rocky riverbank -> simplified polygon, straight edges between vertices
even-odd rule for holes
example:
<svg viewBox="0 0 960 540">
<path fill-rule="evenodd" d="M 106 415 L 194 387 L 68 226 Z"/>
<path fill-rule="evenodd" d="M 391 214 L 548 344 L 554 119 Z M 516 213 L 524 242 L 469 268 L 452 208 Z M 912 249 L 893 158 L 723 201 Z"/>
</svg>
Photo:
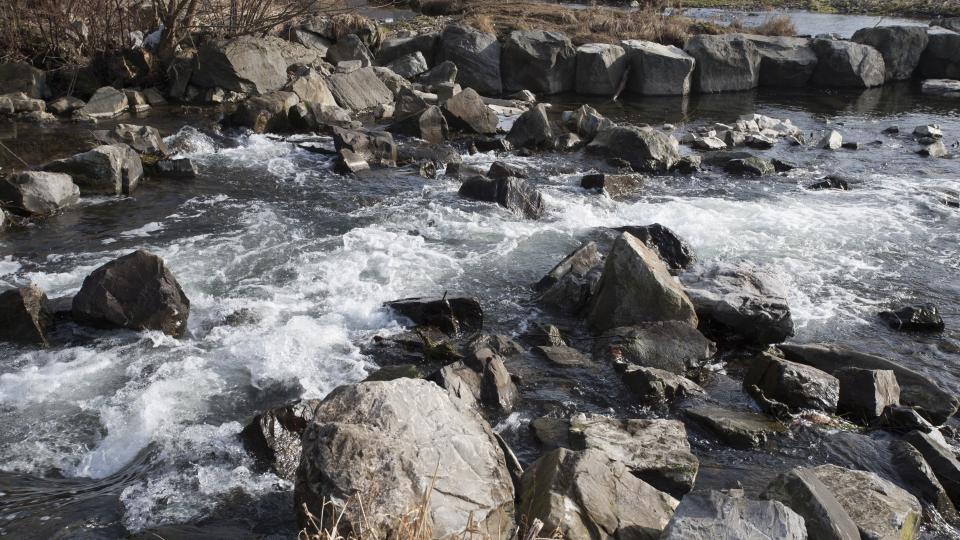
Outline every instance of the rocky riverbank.
<svg viewBox="0 0 960 540">
<path fill-rule="evenodd" d="M 556 266 L 525 291 L 505 291 L 506 301 L 528 303 L 539 314 L 535 325 L 510 335 L 488 333 L 488 308 L 478 299 L 436 289 L 434 297 L 393 299 L 382 308 L 404 328 L 357 344 L 379 369 L 362 382 L 339 387 L 321 399 L 297 400 L 258 412 L 239 437 L 260 465 L 293 484 L 298 525 L 385 538 L 412 527 L 440 539 L 472 530 L 486 537 L 522 537 L 539 522 L 545 536 L 558 529 L 566 538 L 715 538 L 720 535 L 768 538 L 915 538 L 924 523 L 955 522 L 959 468 L 950 424 L 960 400 L 927 375 L 903 366 L 897 359 L 858 352 L 838 343 L 792 343 L 796 327 L 784 283 L 748 261 L 700 265 L 689 242 L 661 223 L 593 230 L 576 251 L 556 254 Z M 92 126 L 90 150 L 4 177 L 0 195 L 12 227 L 43 230 L 45 217 L 71 212 L 84 198 L 134 196 L 146 183 L 185 181 L 201 172 L 174 139 L 163 139 L 155 127 L 110 121 L 173 101 L 224 106 L 223 128 L 286 136 L 301 148 L 328 158 L 323 166 L 358 182 L 386 171 L 460 181 L 458 195 L 484 213 L 506 211 L 525 223 L 543 220 L 555 199 L 544 195 L 538 173 L 499 160 L 479 170 L 461 156 L 492 151 L 499 157 L 561 155 L 590 161 L 598 170 L 582 176 L 580 187 L 613 200 L 635 194 L 646 182 L 679 180 L 704 171 L 721 171 L 746 181 L 775 177 L 799 166 L 767 154 L 778 146 L 829 152 L 870 151 L 837 130 L 808 134 L 789 119 L 750 113 L 675 135 L 676 126 L 615 123 L 588 104 L 557 115 L 544 96 L 567 93 L 600 97 L 706 94 L 770 87 L 871 88 L 915 78 L 957 78 L 960 35 L 943 28 L 866 28 L 849 41 L 829 37 L 777 38 L 739 34 L 694 36 L 682 49 L 649 42 L 574 45 L 565 35 L 539 31 L 513 32 L 504 40 L 463 25 L 451 25 L 436 33 L 384 39 L 374 25 L 337 33 L 331 20 L 317 19 L 291 29 L 292 42 L 275 37 L 212 41 L 183 56 L 168 88 L 98 89 L 85 101 L 49 94 L 43 73 L 26 66 L 3 66 L 7 108 L 20 121 L 56 121 L 49 110 Z M 51 300 L 35 285 L 0 293 L 0 338 L 34 351 L 71 344 L 58 329 L 80 327 L 104 336 L 122 329 L 189 339 L 190 300 L 166 263 L 155 254 L 136 250 L 91 270 L 76 295 Z M 788 467 L 760 491 L 700 487 L 701 458 L 691 450 L 691 433 L 702 434 L 718 448 L 761 449 L 813 426 L 820 441 L 836 433 L 878 433 L 882 472 L 857 463 Z M 957 151 L 938 124 L 885 132 L 902 155 L 949 161 Z M 546 410 L 540 395 L 596 377 L 606 386 L 585 386 L 586 402 L 624 399 L 641 415 L 582 413 L 575 404 Z M 905 332 L 943 332 L 945 325 L 935 305 L 898 306 L 877 315 L 878 322 Z M 536 449 L 520 458 L 492 425 L 525 411 Z M 707 382 L 724 367 L 749 403 L 713 394 Z M 809 186 L 810 190 L 856 191 L 856 182 L 831 175 Z M 538 389 L 520 372 L 532 364 L 559 376 Z M 249 311 L 228 313 L 224 324 L 246 324 Z M 926 81 L 925 89 L 951 87 Z"/>
</svg>

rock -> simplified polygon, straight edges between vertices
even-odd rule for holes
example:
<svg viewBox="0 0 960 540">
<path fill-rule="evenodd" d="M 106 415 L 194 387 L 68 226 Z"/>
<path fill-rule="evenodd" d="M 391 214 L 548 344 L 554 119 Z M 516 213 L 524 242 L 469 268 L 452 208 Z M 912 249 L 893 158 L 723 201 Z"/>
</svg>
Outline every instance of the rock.
<svg viewBox="0 0 960 540">
<path fill-rule="evenodd" d="M 17 93 L 7 94 L 0 97 L 3 103 L 0 107 L 0 112 L 5 112 L 6 114 L 23 113 L 43 113 L 46 109 L 46 104 L 43 100 L 30 98 L 24 93 Z M 20 116 L 27 116 L 27 114 L 23 114 Z"/>
<path fill-rule="evenodd" d="M 538 346 L 533 350 L 554 365 L 560 367 L 583 367 L 591 365 L 592 361 L 585 355 L 573 348 L 563 345 L 557 346 Z"/>
<path fill-rule="evenodd" d="M 834 130 L 829 130 L 820 141 L 817 146 L 822 149 L 837 150 L 841 148 L 843 143 L 843 139 L 841 134 Z"/>
<path fill-rule="evenodd" d="M 942 127 L 938 124 L 930 124 L 926 125 L 921 125 L 916 127 L 912 132 L 914 136 L 920 138 L 941 139 L 943 136 Z"/>
<path fill-rule="evenodd" d="M 421 113 L 429 107 L 426 101 L 411 88 L 402 88 L 397 92 L 395 102 L 394 119 L 401 122 L 415 116 L 418 118 Z"/>
<path fill-rule="evenodd" d="M 818 58 L 810 46 L 810 40 L 805 38 L 762 36 L 746 36 L 758 51 L 761 58 L 759 70 L 759 86 L 788 87 L 801 87 L 807 85 L 811 78 L 818 62 Z"/>
<path fill-rule="evenodd" d="M 444 84 L 453 84 L 457 79 L 459 71 L 458 66 L 451 61 L 442 61 L 426 72 L 420 75 L 417 80 L 424 88 L 434 88 Z"/>
<path fill-rule="evenodd" d="M 282 132 L 290 129 L 289 110 L 299 102 L 298 96 L 291 92 L 277 91 L 264 95 L 252 97 L 242 102 L 231 116 L 231 122 L 236 126 L 248 128 L 257 133 L 274 132 Z"/>
<path fill-rule="evenodd" d="M 166 105 L 167 101 L 158 89 L 154 87 L 144 89 L 143 94 L 146 101 L 149 105 L 154 106 Z"/>
<path fill-rule="evenodd" d="M 45 72 L 26 63 L 2 63 L 0 67 L 0 95 L 21 92 L 34 99 L 44 99 L 50 97 Z"/>
<path fill-rule="evenodd" d="M 504 43 L 501 58 L 501 67 L 503 82 L 503 90 L 508 93 L 528 90 L 541 95 L 551 95 L 572 91 L 575 86 L 577 66 L 577 50 L 568 37 L 561 33 L 535 30 L 533 31 L 512 31 Z"/>
<path fill-rule="evenodd" d="M 422 141 L 409 140 L 401 144 L 398 149 L 398 163 L 417 163 L 430 162 L 438 167 L 458 165 L 462 163 L 462 158 L 459 152 L 454 147 L 444 144 L 439 144 Z"/>
<path fill-rule="evenodd" d="M 860 533 L 856 524 L 827 486 L 820 481 L 811 469 L 795 468 L 777 477 L 767 488 L 763 495 L 766 499 L 779 501 L 796 512 L 803 518 L 809 538 L 827 540 L 860 540 Z"/>
<path fill-rule="evenodd" d="M 944 442 L 941 437 L 919 431 L 914 431 L 907 434 L 903 439 L 920 453 L 954 505 L 960 504 L 960 463 L 951 447 Z"/>
<path fill-rule="evenodd" d="M 593 108 L 588 105 L 583 105 L 575 111 L 565 111 L 562 116 L 563 123 L 567 128 L 589 140 L 593 139 L 599 132 L 615 125 L 614 123 L 601 115 Z"/>
<path fill-rule="evenodd" d="M 554 136 L 553 129 L 547 114 L 546 107 L 542 104 L 538 104 L 525 112 L 516 119 L 507 137 L 508 141 L 516 148 L 541 149 L 548 149 L 553 146 Z"/>
<path fill-rule="evenodd" d="M 336 65 L 340 62 L 361 61 L 361 67 L 371 67 L 374 63 L 373 54 L 364 42 L 355 34 L 348 34 L 339 38 L 336 43 L 327 49 L 326 58 L 331 64 Z"/>
<path fill-rule="evenodd" d="M 538 219 L 544 215 L 545 209 L 540 192 L 523 179 L 512 177 L 498 180 L 485 178 L 481 176 L 474 176 L 464 181 L 458 192 L 461 196 L 471 199 L 489 202 L 495 202 L 520 216 L 530 219 Z"/>
<path fill-rule="evenodd" d="M 923 78 L 935 78 L 960 79 L 960 33 L 944 29 L 930 28 L 928 32 L 928 44 L 921 57 L 919 70 Z"/>
<path fill-rule="evenodd" d="M 294 93 L 299 99 L 302 102 L 315 104 L 319 106 L 335 106 L 337 103 L 327 84 L 326 79 L 318 71 L 308 68 L 300 73 L 288 86 L 290 92 Z"/>
<path fill-rule="evenodd" d="M 599 43 L 592 43 L 579 46 L 576 51 L 576 76 L 575 89 L 578 94 L 612 96 L 618 91 L 628 65 L 628 60 L 625 49 L 618 45 Z"/>
<path fill-rule="evenodd" d="M 661 369 L 628 364 L 622 376 L 624 383 L 645 403 L 657 403 L 662 404 L 693 396 L 705 396 L 706 392 L 697 384 L 683 376 Z"/>
<path fill-rule="evenodd" d="M 758 177 L 774 173 L 776 170 L 771 161 L 755 156 L 740 158 L 729 160 L 724 167 L 724 170 L 730 174 L 756 176 Z"/>
<path fill-rule="evenodd" d="M 643 186 L 643 178 L 639 175 L 595 173 L 583 176 L 581 180 L 581 187 L 585 189 L 606 193 L 608 197 L 616 199 L 634 192 Z"/>
<path fill-rule="evenodd" d="M 538 292 L 538 300 L 549 307 L 562 312 L 571 313 L 577 313 L 587 306 L 588 301 L 593 293 L 599 278 L 599 271 L 603 258 L 594 242 L 589 242 L 580 247 L 565 258 L 534 286 L 534 290 Z"/>
<path fill-rule="evenodd" d="M 870 472 L 852 470 L 833 465 L 822 465 L 811 469 L 813 473 L 832 493 L 859 528 L 861 537 L 882 540 L 913 539 L 918 531 L 921 514 L 921 507 L 917 499 L 906 491 Z"/>
<path fill-rule="evenodd" d="M 587 323 L 596 333 L 618 327 L 634 325 L 639 323 L 675 320 L 687 322 L 696 327 L 698 320 L 692 304 L 680 285 L 675 281 L 658 255 L 634 236 L 624 233 L 615 242 L 608 257 L 587 317 Z"/>
<path fill-rule="evenodd" d="M 102 87 L 96 91 L 86 104 L 78 110 L 84 115 L 91 118 L 112 118 L 121 114 L 127 110 L 128 106 L 127 96 L 122 92 L 111 87 Z"/>
<path fill-rule="evenodd" d="M 301 102 L 289 110 L 288 117 L 291 127 L 296 130 L 305 131 L 317 131 L 325 133 L 332 133 L 332 127 L 338 127 L 349 129 L 356 129 L 363 127 L 361 123 L 353 119 L 350 112 L 336 105 L 319 105 L 315 103 L 305 103 Z"/>
<path fill-rule="evenodd" d="M 720 437 L 726 443 L 736 447 L 759 447 L 765 445 L 770 437 L 787 433 L 788 429 L 778 422 L 758 413 L 729 410 L 710 405 L 701 405 L 683 410 L 687 416 L 700 423 Z"/>
<path fill-rule="evenodd" d="M 420 53 L 421 56 L 429 61 L 434 58 L 434 53 L 439 37 L 439 32 L 430 32 L 407 37 L 395 38 L 384 40 L 380 46 L 376 53 L 376 60 L 379 65 L 385 66 L 397 59 L 411 54 Z"/>
<path fill-rule="evenodd" d="M 333 135 L 335 148 L 340 158 L 337 165 L 338 169 L 344 172 L 354 173 L 369 169 L 372 166 L 395 167 L 397 160 L 397 147 L 391 134 L 383 131 L 361 130 L 355 130 L 333 127 Z"/>
<path fill-rule="evenodd" d="M 495 161 L 490 167 L 485 175 L 489 178 L 498 180 L 505 179 L 512 177 L 521 178 L 527 178 L 527 175 L 519 168 L 500 161 Z"/>
<path fill-rule="evenodd" d="M 73 182 L 69 175 L 60 173 L 33 171 L 23 171 L 18 173 L 13 173 L 0 180 L 0 202 L 3 206 L 29 215 L 44 216 L 53 214 L 78 202 L 79 198 L 79 189 Z"/>
<path fill-rule="evenodd" d="M 942 141 L 937 141 L 923 147 L 917 151 L 918 155 L 934 158 L 940 158 L 945 157 L 950 153 Z"/>
<path fill-rule="evenodd" d="M 155 127 L 124 124 L 119 124 L 111 130 L 100 130 L 94 132 L 94 138 L 102 144 L 112 145 L 119 144 L 126 144 L 140 154 L 164 157 L 170 153 L 159 132 Z"/>
<path fill-rule="evenodd" d="M 359 111 L 373 108 L 380 105 L 392 103 L 394 94 L 379 78 L 373 68 L 362 68 L 349 73 L 334 73 L 327 78 L 328 86 L 336 101 L 341 107 L 354 111 Z"/>
<path fill-rule="evenodd" d="M 47 107 L 50 111 L 58 115 L 68 115 L 84 107 L 86 103 L 82 100 L 78 98 L 69 96 L 59 98 L 50 102 Z"/>
<path fill-rule="evenodd" d="M 716 137 L 699 137 L 693 140 L 692 146 L 698 150 L 707 151 L 722 150 L 727 148 L 727 144 L 722 140 Z"/>
<path fill-rule="evenodd" d="M 429 69 L 428 62 L 421 52 L 418 51 L 401 57 L 399 57 L 385 66 L 406 79 L 411 79 L 425 72 Z"/>
<path fill-rule="evenodd" d="M 744 144 L 749 147 L 757 149 L 772 149 L 776 144 L 776 139 L 759 134 L 753 133 L 749 133 L 745 135 Z"/>
<path fill-rule="evenodd" d="M 692 493 L 684 497 L 660 539 L 665 540 L 716 540 L 720 539 L 783 540 L 806 540 L 807 534 L 803 518 L 778 501 L 757 501 L 746 499 L 740 490 L 725 492 L 711 490 Z"/>
<path fill-rule="evenodd" d="M 99 327 L 121 327 L 139 331 L 148 330 L 158 330 L 175 337 L 181 337 L 186 333 L 190 307 L 190 303 L 173 274 L 159 257 L 143 250 L 139 250 L 107 263 L 95 270 L 85 278 L 82 287 L 73 300 L 73 318 L 79 322 Z"/>
<path fill-rule="evenodd" d="M 443 105 L 442 109 L 450 126 L 455 129 L 485 135 L 491 135 L 496 133 L 498 123 L 497 114 L 484 103 L 478 93 L 471 88 L 467 88 L 452 97 Z"/>
<path fill-rule="evenodd" d="M 932 381 L 919 373 L 904 367 L 899 364 L 877 356 L 857 352 L 833 345 L 825 344 L 782 344 L 777 347 L 783 352 L 787 359 L 806 364 L 831 373 L 845 367 L 853 367 L 868 370 L 891 370 L 895 373 L 897 382 L 900 387 L 900 403 L 914 407 L 926 418 L 938 426 L 956 413 L 960 402 L 956 396 L 943 390 Z"/>
<path fill-rule="evenodd" d="M 715 345 L 686 322 L 676 321 L 662 321 L 615 328 L 603 333 L 596 341 L 594 347 L 594 356 L 598 359 L 606 359 L 612 362 L 624 362 L 645 367 L 652 367 L 685 376 L 699 371 L 716 352 Z"/>
<path fill-rule="evenodd" d="M 644 128 L 613 126 L 600 131 L 592 141 L 586 147 L 587 151 L 601 156 L 624 159 L 628 161 L 635 171 L 665 172 L 673 168 L 680 161 L 679 144 L 673 136 L 651 128 Z"/>
<path fill-rule="evenodd" d="M 948 521 L 953 522 L 958 518 L 956 508 L 947 492 L 921 451 L 907 440 L 895 440 L 890 443 L 892 455 L 891 463 L 905 484 L 905 488 L 921 501 L 931 505 Z M 918 446 L 928 447 L 935 460 L 946 458 L 947 471 L 956 472 L 956 460 L 950 453 L 945 456 L 940 451 L 944 449 L 939 443 L 921 433 L 911 438 L 918 441 Z"/>
<path fill-rule="evenodd" d="M 501 47 L 495 35 L 487 34 L 463 25 L 449 25 L 441 33 L 437 58 L 437 62 L 452 61 L 458 69 L 456 81 L 465 88 L 470 88 L 483 95 L 496 96 L 502 94 L 501 71 Z"/>
<path fill-rule="evenodd" d="M 390 382 L 370 382 L 340 387 L 329 394 L 317 408 L 303 435 L 303 453 L 296 477 L 295 502 L 299 510 L 303 504 L 315 516 L 341 514 L 320 509 L 328 499 L 344 502 L 357 493 L 365 493 L 362 516 L 356 506 L 348 505 L 342 518 L 338 517 L 340 531 L 359 531 L 361 524 L 366 538 L 387 538 L 398 517 L 425 500 L 424 528 L 437 538 L 458 537 L 466 528 L 470 517 L 478 530 L 493 537 L 507 537 L 513 526 L 514 490 L 503 452 L 490 428 L 478 413 L 429 381 L 410 379 L 398 379 Z M 299 524 L 305 527 L 307 519 L 298 509 Z"/>
<path fill-rule="evenodd" d="M 929 41 L 926 28 L 919 26 L 876 26 L 858 30 L 852 37 L 850 41 L 873 47 L 882 55 L 885 66 L 885 80 L 889 81 L 910 79 L 919 64 L 921 56 L 926 48 Z"/>
<path fill-rule="evenodd" d="M 849 184 L 846 179 L 834 175 L 828 177 L 821 181 L 807 186 L 807 189 L 812 190 L 822 190 L 831 189 L 844 191 L 849 190 Z"/>
<path fill-rule="evenodd" d="M 294 64 L 312 64 L 321 59 L 321 52 L 275 37 L 243 36 L 228 40 L 210 40 L 199 48 L 192 74 L 189 80 L 192 85 L 202 88 L 216 88 L 246 94 L 264 94 L 279 90 L 288 83 L 287 68 Z"/>
<path fill-rule="evenodd" d="M 915 306 L 907 306 L 894 311 L 886 311 L 880 312 L 879 317 L 893 329 L 912 332 L 942 332 L 946 326 L 936 306 L 932 304 L 923 304 Z"/>
<path fill-rule="evenodd" d="M 811 81 L 814 85 L 829 87 L 840 87 L 867 88 L 883 85 L 886 75 L 883 57 L 874 47 L 851 42 L 829 39 L 816 38 L 812 40 L 811 45 L 818 58 L 818 62 Z"/>
<path fill-rule="evenodd" d="M 692 248 L 672 230 L 658 223 L 644 226 L 628 226 L 617 228 L 618 232 L 626 232 L 639 239 L 648 247 L 657 253 L 671 272 L 682 270 L 690 266 L 695 260 Z"/>
<path fill-rule="evenodd" d="M 124 94 L 127 98 L 128 106 L 130 111 L 136 113 L 144 112 L 150 109 L 150 106 L 145 97 L 142 93 L 136 90 L 124 90 Z"/>
<path fill-rule="evenodd" d="M 627 88 L 629 92 L 640 95 L 687 95 L 690 91 L 695 62 L 694 58 L 677 47 L 641 40 L 625 40 L 621 44 L 625 50 L 630 66 L 630 73 Z"/>
<path fill-rule="evenodd" d="M 707 93 L 748 90 L 757 87 L 759 82 L 761 55 L 751 41 L 742 35 L 728 34 L 719 36 L 703 35 L 695 35 L 686 42 L 685 51 L 696 60 L 693 87 L 701 93 Z"/>
<path fill-rule="evenodd" d="M 413 298 L 398 300 L 386 303 L 385 306 L 393 310 L 398 314 L 409 319 L 416 325 L 435 327 L 448 335 L 453 336 L 463 333 L 471 333 L 478 332 L 482 329 L 483 321 L 483 311 L 477 299 L 466 297 L 456 297 L 448 298 L 444 297 L 440 299 L 430 298 Z"/>
<path fill-rule="evenodd" d="M 915 430 L 919 430 L 926 433 L 935 430 L 934 426 L 920 415 L 914 408 L 902 405 L 893 405 L 885 408 L 882 415 L 874 425 L 879 426 L 885 430 L 901 434 Z"/>
<path fill-rule="evenodd" d="M 188 158 L 177 158 L 175 159 L 160 159 L 153 166 L 149 167 L 149 175 L 157 177 L 179 179 L 190 179 L 194 178 L 198 175 L 198 171 L 194 162 Z"/>
<path fill-rule="evenodd" d="M 449 128 L 445 116 L 440 108 L 436 106 L 430 106 L 420 113 L 396 125 L 395 128 L 399 132 L 418 137 L 432 144 L 441 144 L 449 138 Z M 459 157 L 459 153 L 455 154 Z"/>
<path fill-rule="evenodd" d="M 302 453 L 301 436 L 306 427 L 313 420 L 315 408 L 320 404 L 320 400 L 305 400 L 268 410 L 255 416 L 240 434 L 246 447 L 264 462 L 269 463 L 280 478 L 294 482 Z"/>
<path fill-rule="evenodd" d="M 143 174 L 142 164 L 139 156 L 135 151 L 125 144 L 99 146 L 87 152 L 49 163 L 43 166 L 43 170 L 68 174 L 84 195 L 97 193 L 112 194 L 129 194 L 134 191 Z"/>
<path fill-rule="evenodd" d="M 430 378 L 452 395 L 475 407 L 483 406 L 506 414 L 512 410 L 514 402 L 519 398 L 518 391 L 514 384 L 501 356 L 489 348 L 481 348 L 466 356 L 464 360 L 455 362 L 442 368 Z"/>
<path fill-rule="evenodd" d="M 392 93 L 396 98 L 403 89 L 413 90 L 412 84 L 408 81 L 388 68 L 376 66 L 372 68 L 374 73 L 380 80 Z"/>
<path fill-rule="evenodd" d="M 54 323 L 53 314 L 49 306 L 47 296 L 39 287 L 33 285 L 26 287 L 5 290 L 0 294 L 0 341 L 4 341 L 29 345 L 48 346 L 47 333 L 52 327 Z"/>
<path fill-rule="evenodd" d="M 522 339 L 535 346 L 565 346 L 567 345 L 559 328 L 551 324 L 533 323 L 532 327 L 523 334 Z"/>
<path fill-rule="evenodd" d="M 744 380 L 744 386 L 749 392 L 755 385 L 762 393 L 765 398 L 774 400 L 793 409 L 814 409 L 832 413 L 837 410 L 838 400 L 842 392 L 841 384 L 836 377 L 813 367 L 786 360 L 767 354 L 761 354 L 755 358 Z"/>
</svg>

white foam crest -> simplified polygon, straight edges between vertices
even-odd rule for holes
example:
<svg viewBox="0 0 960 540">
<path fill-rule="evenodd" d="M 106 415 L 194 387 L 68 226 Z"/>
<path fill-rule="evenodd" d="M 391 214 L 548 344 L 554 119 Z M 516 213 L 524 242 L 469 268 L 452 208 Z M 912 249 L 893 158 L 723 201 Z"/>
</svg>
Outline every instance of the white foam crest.
<svg viewBox="0 0 960 540">
<path fill-rule="evenodd" d="M 196 157 L 213 154 L 217 151 L 217 146 L 214 140 L 194 127 L 190 126 L 185 126 L 176 133 L 165 138 L 164 141 L 174 153 L 174 157 Z"/>
<path fill-rule="evenodd" d="M 48 401 L 60 401 L 69 402 L 91 398 L 99 395 L 105 381 L 113 378 L 119 359 L 116 351 L 108 350 L 103 351 L 80 347 L 76 347 L 58 351 L 38 351 L 28 353 L 21 359 L 26 365 L 20 369 L 0 374 L 0 404 L 20 406 L 31 403 L 42 403 Z"/>
<path fill-rule="evenodd" d="M 157 222 L 150 222 L 138 228 L 121 232 L 119 236 L 126 238 L 144 238 L 148 237 L 153 233 L 160 231 L 164 229 L 164 224 Z"/>
</svg>

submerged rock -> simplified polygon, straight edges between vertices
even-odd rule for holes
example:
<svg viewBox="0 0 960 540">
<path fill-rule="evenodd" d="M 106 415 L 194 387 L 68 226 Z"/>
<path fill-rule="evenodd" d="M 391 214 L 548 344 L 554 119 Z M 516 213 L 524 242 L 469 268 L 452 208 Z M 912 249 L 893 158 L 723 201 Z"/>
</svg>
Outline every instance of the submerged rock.
<svg viewBox="0 0 960 540">
<path fill-rule="evenodd" d="M 884 311 L 879 314 L 880 318 L 895 330 L 919 332 L 940 332 L 944 330 L 945 324 L 936 306 L 932 304 L 924 304 L 916 306 L 908 306 L 892 311 Z"/>
<path fill-rule="evenodd" d="M 470 297 L 452 297 L 447 299 L 446 295 L 442 298 L 411 298 L 388 302 L 384 305 L 420 326 L 435 327 L 448 335 L 454 336 L 464 333 L 471 333 L 481 331 L 483 323 L 483 310 L 478 300 Z"/>
<path fill-rule="evenodd" d="M 798 513 L 803 518 L 809 538 L 820 540 L 860 540 L 860 533 L 856 524 L 827 486 L 820 481 L 811 469 L 797 468 L 780 475 L 768 486 L 763 496 L 767 499 L 779 501 Z"/>
<path fill-rule="evenodd" d="M 682 376 L 698 372 L 716 352 L 714 344 L 700 333 L 695 327 L 684 321 L 658 321 L 629 326 L 613 328 L 603 333 L 595 342 L 594 354 L 597 359 L 604 359 L 614 362 L 622 362 L 660 369 Z"/>
<path fill-rule="evenodd" d="M 547 306 L 562 312 L 573 314 L 579 312 L 586 307 L 589 300 L 596 288 L 599 278 L 603 258 L 594 242 L 589 242 L 575 250 L 554 267 L 551 271 L 534 286 L 534 290 L 538 292 L 538 300 Z"/>
<path fill-rule="evenodd" d="M 52 327 L 54 323 L 54 316 L 45 293 L 38 286 L 32 285 L 27 287 L 6 290 L 0 293 L 0 341 L 48 346 L 47 333 Z"/>
<path fill-rule="evenodd" d="M 685 409 L 684 413 L 713 432 L 728 444 L 738 447 L 759 447 L 765 445 L 769 438 L 788 433 L 787 428 L 777 421 L 760 414 L 752 412 L 730 410 L 710 405 L 701 405 Z"/>
<path fill-rule="evenodd" d="M 100 193 L 107 194 L 129 194 L 133 192 L 143 175 L 142 163 L 138 154 L 126 144 L 101 145 L 87 152 L 49 163 L 43 166 L 43 170 L 68 174 L 79 187 L 83 195 Z"/>
<path fill-rule="evenodd" d="M 744 386 L 748 391 L 755 385 L 768 398 L 784 404 L 794 409 L 815 409 L 833 413 L 837 408 L 838 401 L 843 393 L 841 383 L 836 377 L 813 367 L 781 359 L 768 354 L 762 354 L 755 358 L 751 367 L 744 379 Z"/>
<path fill-rule="evenodd" d="M 679 144 L 673 136 L 651 128 L 641 128 L 621 126 L 611 126 L 599 131 L 590 143 L 586 146 L 586 151 L 610 158 L 618 158 L 626 160 L 635 171 L 665 172 L 671 170 L 680 161 Z"/>
<path fill-rule="evenodd" d="M 576 349 L 563 345 L 552 345 L 550 346 L 538 346 L 534 348 L 535 352 L 547 360 L 552 364 L 559 367 L 585 367 L 592 364 L 591 359 Z"/>
<path fill-rule="evenodd" d="M 50 215 L 77 203 L 79 199 L 80 191 L 69 175 L 60 173 L 33 171 L 21 171 L 0 179 L 0 203 L 7 208 L 30 215 L 43 216 Z"/>
<path fill-rule="evenodd" d="M 691 493 L 684 497 L 660 539 L 665 540 L 715 540 L 719 539 L 784 540 L 804 540 L 808 538 L 803 518 L 778 501 L 758 501 L 746 499 L 742 491 L 738 490 L 723 492 L 713 490 Z"/>
<path fill-rule="evenodd" d="M 495 202 L 501 206 L 519 215 L 529 219 L 538 219 L 546 213 L 540 192 L 525 180 L 520 178 L 512 177 L 497 179 L 490 179 L 480 176 L 474 176 L 464 181 L 458 191 L 461 196 L 471 199 L 489 202 Z"/>
</svg>

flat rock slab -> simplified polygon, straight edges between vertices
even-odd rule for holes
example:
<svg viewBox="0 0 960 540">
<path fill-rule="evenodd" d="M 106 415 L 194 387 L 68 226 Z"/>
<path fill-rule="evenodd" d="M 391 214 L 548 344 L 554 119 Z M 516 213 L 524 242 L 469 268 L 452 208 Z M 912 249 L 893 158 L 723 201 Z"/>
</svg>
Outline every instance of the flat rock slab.
<svg viewBox="0 0 960 540">
<path fill-rule="evenodd" d="M 764 415 L 758 413 L 743 411 L 735 411 L 709 405 L 703 405 L 685 409 L 684 413 L 716 434 L 727 443 L 739 447 L 758 447 L 764 445 L 770 437 L 786 434 L 788 430 L 783 424 Z"/>
<path fill-rule="evenodd" d="M 660 539 L 669 540 L 804 540 L 808 538 L 803 518 L 778 501 L 759 501 L 746 499 L 741 490 L 730 490 L 729 492 L 711 491 L 691 493 L 684 497 Z"/>
</svg>

